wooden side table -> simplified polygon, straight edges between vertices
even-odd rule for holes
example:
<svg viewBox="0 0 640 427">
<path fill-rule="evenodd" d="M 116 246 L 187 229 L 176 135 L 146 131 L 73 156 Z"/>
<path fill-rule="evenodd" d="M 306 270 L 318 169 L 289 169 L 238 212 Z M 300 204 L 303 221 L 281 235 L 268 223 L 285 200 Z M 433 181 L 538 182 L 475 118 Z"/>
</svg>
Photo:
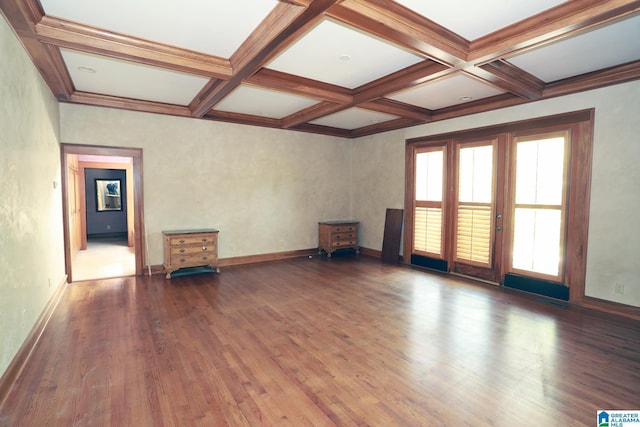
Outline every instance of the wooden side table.
<svg viewBox="0 0 640 427">
<path fill-rule="evenodd" d="M 171 273 L 182 268 L 193 267 L 209 267 L 214 268 L 216 272 L 220 272 L 218 257 L 218 235 L 219 231 L 215 229 L 197 229 L 195 230 L 181 230 L 163 231 L 164 245 L 164 264 L 163 264 L 167 279 L 171 279 Z"/>
<path fill-rule="evenodd" d="M 359 247 L 357 241 L 359 221 L 324 221 L 319 223 L 319 244 L 318 253 L 321 254 L 323 250 L 327 253 L 327 257 L 331 258 L 333 251 L 345 249 L 354 249 L 357 255 L 359 252 Z"/>
</svg>

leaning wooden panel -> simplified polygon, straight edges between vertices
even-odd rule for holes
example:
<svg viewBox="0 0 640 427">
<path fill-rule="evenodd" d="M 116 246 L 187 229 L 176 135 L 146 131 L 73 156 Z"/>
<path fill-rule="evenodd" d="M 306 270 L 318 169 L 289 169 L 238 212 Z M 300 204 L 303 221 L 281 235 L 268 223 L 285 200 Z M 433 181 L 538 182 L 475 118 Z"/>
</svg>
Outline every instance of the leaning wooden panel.
<svg viewBox="0 0 640 427">
<path fill-rule="evenodd" d="M 404 209 L 392 209 L 388 208 L 386 211 L 385 224 L 381 258 L 383 262 L 397 264 L 399 260 L 399 254 L 403 220 Z"/>
</svg>

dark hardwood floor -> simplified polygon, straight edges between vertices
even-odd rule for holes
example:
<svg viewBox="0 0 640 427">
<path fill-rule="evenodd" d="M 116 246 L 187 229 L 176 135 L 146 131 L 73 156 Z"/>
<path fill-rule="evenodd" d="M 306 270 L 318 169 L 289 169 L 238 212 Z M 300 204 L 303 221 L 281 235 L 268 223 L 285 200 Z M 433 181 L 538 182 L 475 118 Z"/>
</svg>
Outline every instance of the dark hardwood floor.
<svg viewBox="0 0 640 427">
<path fill-rule="evenodd" d="M 84 282 L 69 285 L 36 350 L 0 410 L 0 426 L 329 426 L 336 425 L 409 426 L 546 426 L 596 425 L 597 409 L 640 409 L 640 323 L 570 307 L 561 307 L 511 291 L 403 267 L 386 265 L 366 256 L 338 255 L 329 260 L 324 256 L 225 268 L 221 274 L 188 276 L 165 280 L 163 275 Z"/>
</svg>

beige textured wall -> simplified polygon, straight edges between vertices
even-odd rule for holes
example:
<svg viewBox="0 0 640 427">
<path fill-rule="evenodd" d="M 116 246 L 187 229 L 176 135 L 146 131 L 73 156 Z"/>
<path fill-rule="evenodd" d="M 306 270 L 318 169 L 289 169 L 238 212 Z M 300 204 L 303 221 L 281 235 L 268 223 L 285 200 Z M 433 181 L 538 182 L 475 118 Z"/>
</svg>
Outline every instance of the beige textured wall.
<svg viewBox="0 0 640 427">
<path fill-rule="evenodd" d="M 55 289 L 64 279 L 64 261 L 60 180 L 60 154 L 58 142 L 58 105 L 3 17 L 0 17 L 0 181 L 2 185 L 2 195 L 0 203 L 0 374 L 1 376 L 32 328 Z"/>
<path fill-rule="evenodd" d="M 358 139 L 354 146 L 354 164 L 360 165 L 354 171 L 353 203 L 354 216 L 364 223 L 363 246 L 381 250 L 385 208 L 403 208 L 405 139 L 466 129 L 591 108 L 595 108 L 594 154 L 591 199 L 586 295 L 627 305 L 640 306 L 640 264 L 638 260 L 640 249 L 640 146 L 638 138 L 640 134 L 640 81 L 629 83 L 470 116 L 423 125 L 399 131 Z M 615 293 L 615 283 L 625 284 L 624 294 Z"/>
<path fill-rule="evenodd" d="M 58 106 L 4 19 L 0 19 L 0 178 L 5 185 L 0 210 L 0 372 L 4 371 L 64 276 L 61 193 L 60 184 L 59 142 L 143 148 L 144 168 L 145 215 L 151 264 L 162 263 L 161 229 L 215 227 L 220 229 L 220 254 L 222 258 L 311 248 L 317 246 L 317 220 L 352 218 L 362 221 L 361 245 L 381 250 L 385 208 L 403 208 L 404 191 L 404 139 L 595 107 L 596 117 L 591 214 L 586 293 L 590 296 L 640 307 L 640 236 L 640 175 L 640 147 L 637 136 L 640 132 L 640 82 L 636 82 L 359 139 L 355 141 L 301 133 L 65 104 Z M 625 285 L 625 294 L 614 293 L 616 282 Z"/>
<path fill-rule="evenodd" d="M 360 245 L 367 248 L 381 250 L 384 232 L 385 217 L 387 208 L 404 209 L 404 180 L 405 138 L 403 129 L 397 131 L 360 138 L 354 144 L 354 172 L 353 201 L 354 217 L 361 222 L 361 228 Z"/>
<path fill-rule="evenodd" d="M 173 229 L 212 227 L 219 229 L 219 257 L 224 258 L 312 248 L 317 247 L 317 221 L 351 217 L 350 193 L 352 140 L 287 131 L 102 108 L 62 104 L 61 109 L 61 142 L 70 143 L 143 148 L 144 207 L 151 265 L 162 264 L 162 230 Z"/>
</svg>

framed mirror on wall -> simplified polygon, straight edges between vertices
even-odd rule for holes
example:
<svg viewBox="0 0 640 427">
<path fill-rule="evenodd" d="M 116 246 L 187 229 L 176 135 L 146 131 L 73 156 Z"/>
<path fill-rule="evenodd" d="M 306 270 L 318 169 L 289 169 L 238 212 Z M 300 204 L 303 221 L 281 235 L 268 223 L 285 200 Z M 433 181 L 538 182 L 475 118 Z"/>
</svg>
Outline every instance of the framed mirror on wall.
<svg viewBox="0 0 640 427">
<path fill-rule="evenodd" d="M 95 179 L 96 203 L 96 208 L 97 212 L 112 211 L 122 211 L 122 204 L 121 179 Z"/>
</svg>

